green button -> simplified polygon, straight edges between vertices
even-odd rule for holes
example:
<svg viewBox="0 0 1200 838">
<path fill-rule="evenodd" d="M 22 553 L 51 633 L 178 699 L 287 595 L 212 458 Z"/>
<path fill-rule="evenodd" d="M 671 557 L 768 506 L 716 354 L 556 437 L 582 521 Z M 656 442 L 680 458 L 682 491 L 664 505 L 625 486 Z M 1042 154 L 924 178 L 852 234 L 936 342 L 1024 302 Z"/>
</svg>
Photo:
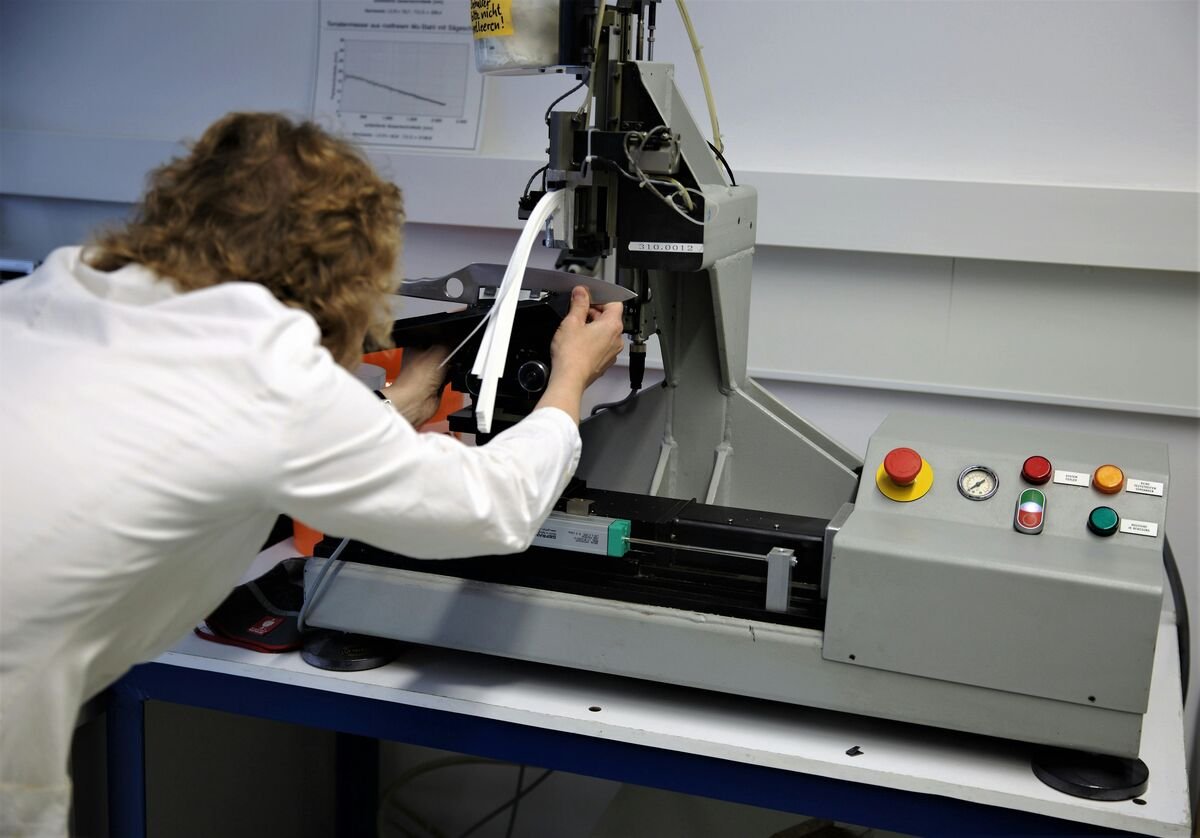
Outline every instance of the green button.
<svg viewBox="0 0 1200 838">
<path fill-rule="evenodd" d="M 1119 516 L 1115 510 L 1106 506 L 1101 506 L 1093 509 L 1089 516 L 1087 526 L 1090 531 L 1100 536 L 1110 536 L 1117 532 L 1119 527 Z"/>
</svg>

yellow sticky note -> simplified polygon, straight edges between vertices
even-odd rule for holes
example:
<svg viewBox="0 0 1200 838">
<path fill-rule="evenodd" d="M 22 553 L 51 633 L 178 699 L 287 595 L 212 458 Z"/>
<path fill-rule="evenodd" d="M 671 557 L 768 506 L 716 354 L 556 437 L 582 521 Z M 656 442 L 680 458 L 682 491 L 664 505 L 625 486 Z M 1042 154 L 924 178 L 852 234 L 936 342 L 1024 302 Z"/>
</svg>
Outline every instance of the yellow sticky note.
<svg viewBox="0 0 1200 838">
<path fill-rule="evenodd" d="M 512 17 L 512 0 L 471 0 L 470 11 L 473 35 L 476 40 L 485 38 L 507 36 L 512 35 L 514 31 Z"/>
</svg>

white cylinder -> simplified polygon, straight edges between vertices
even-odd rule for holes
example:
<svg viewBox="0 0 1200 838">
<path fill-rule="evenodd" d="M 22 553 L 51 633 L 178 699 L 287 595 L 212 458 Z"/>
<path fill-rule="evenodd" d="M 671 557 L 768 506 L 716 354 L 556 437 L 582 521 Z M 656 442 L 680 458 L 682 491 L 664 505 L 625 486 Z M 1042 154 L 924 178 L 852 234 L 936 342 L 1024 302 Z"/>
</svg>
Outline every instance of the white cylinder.
<svg viewBox="0 0 1200 838">
<path fill-rule="evenodd" d="M 559 64 L 559 0 L 471 0 L 471 15 L 475 41 L 475 57 L 477 70 L 482 73 L 497 74 L 528 74 Z"/>
</svg>

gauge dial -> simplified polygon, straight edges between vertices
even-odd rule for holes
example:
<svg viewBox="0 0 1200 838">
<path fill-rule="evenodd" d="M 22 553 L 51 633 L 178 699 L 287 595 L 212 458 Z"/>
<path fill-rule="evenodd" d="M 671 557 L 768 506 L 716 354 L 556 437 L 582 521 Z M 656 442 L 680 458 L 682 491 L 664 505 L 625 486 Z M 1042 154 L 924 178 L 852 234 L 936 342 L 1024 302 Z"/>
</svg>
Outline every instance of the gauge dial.
<svg viewBox="0 0 1200 838">
<path fill-rule="evenodd" d="M 979 465 L 974 465 L 966 467 L 960 474 L 958 480 L 958 489 L 963 496 L 971 500 L 981 501 L 991 498 L 997 491 L 999 482 L 996 473 L 990 468 Z"/>
</svg>

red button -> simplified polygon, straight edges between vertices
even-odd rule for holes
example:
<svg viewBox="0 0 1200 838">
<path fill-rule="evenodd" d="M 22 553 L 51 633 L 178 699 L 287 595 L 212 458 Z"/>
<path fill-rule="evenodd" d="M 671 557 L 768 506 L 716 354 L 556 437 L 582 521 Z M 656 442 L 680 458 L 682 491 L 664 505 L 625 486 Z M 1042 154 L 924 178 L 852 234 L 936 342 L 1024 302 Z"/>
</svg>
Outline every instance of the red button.
<svg viewBox="0 0 1200 838">
<path fill-rule="evenodd" d="M 914 482 L 922 467 L 922 458 L 914 449 L 902 447 L 891 450 L 885 457 L 883 465 L 886 474 L 897 486 L 907 486 Z"/>
<path fill-rule="evenodd" d="M 1047 458 L 1040 456 L 1031 456 L 1024 462 L 1021 473 L 1024 480 L 1034 485 L 1042 485 L 1049 481 L 1052 475 L 1052 465 Z"/>
</svg>

